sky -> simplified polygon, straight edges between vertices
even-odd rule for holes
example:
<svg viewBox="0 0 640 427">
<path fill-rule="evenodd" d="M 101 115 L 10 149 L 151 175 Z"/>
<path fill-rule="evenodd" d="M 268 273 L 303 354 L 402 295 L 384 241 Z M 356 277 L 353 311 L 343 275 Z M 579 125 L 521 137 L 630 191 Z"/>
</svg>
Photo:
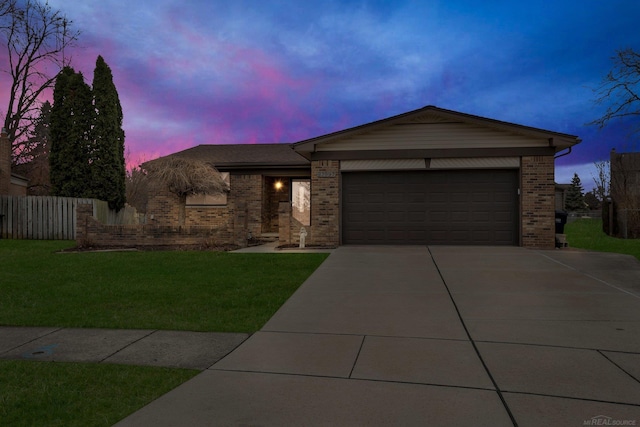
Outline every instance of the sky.
<svg viewBox="0 0 640 427">
<path fill-rule="evenodd" d="M 576 171 L 587 189 L 592 186 L 593 161 L 608 159 L 610 150 L 637 152 L 640 148 L 627 123 L 615 122 L 603 130 L 585 124 L 601 116 L 607 106 L 595 104 L 596 90 L 612 65 L 611 59 L 619 49 L 633 48 L 640 52 L 640 3 L 636 0 L 525 0 L 519 1 L 477 0 L 277 0 L 49 0 L 49 5 L 61 10 L 81 33 L 76 47 L 65 52 L 90 85 L 97 56 L 101 54 L 112 70 L 123 110 L 129 166 L 201 144 L 260 143 L 291 143 L 399 114 L 429 105 L 523 125 L 579 136 L 582 141 L 571 154 L 556 160 L 556 182 L 568 182 Z"/>
</svg>

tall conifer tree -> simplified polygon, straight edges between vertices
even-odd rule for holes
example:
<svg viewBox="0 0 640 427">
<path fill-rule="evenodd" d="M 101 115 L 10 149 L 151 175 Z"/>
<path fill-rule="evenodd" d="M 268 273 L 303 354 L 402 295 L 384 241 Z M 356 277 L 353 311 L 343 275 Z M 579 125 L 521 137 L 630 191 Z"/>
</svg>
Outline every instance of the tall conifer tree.
<svg viewBox="0 0 640 427">
<path fill-rule="evenodd" d="M 91 130 L 93 119 L 93 113 L 91 89 L 84 81 L 83 74 L 74 72 L 73 68 L 66 66 L 58 75 L 54 89 L 54 104 L 51 110 L 50 137 L 50 176 L 53 195 L 69 197 L 91 197 L 90 190 L 87 185 L 87 180 L 90 175 L 90 159 L 92 148 Z"/>
<path fill-rule="evenodd" d="M 579 176 L 575 173 L 572 179 L 571 184 L 567 191 L 566 196 L 565 206 L 568 211 L 575 211 L 582 210 L 586 209 L 586 204 L 584 200 L 584 194 L 582 185 Z"/>
<path fill-rule="evenodd" d="M 117 91 L 114 84 L 111 70 L 102 57 L 98 56 L 94 73 L 93 86 L 93 94 L 95 117 L 92 133 L 94 143 L 92 156 L 91 179 L 91 185 L 93 197 L 107 201 L 110 207 L 118 210 L 124 207 L 126 194 L 125 182 L 126 176 L 124 153 L 124 144 L 125 134 L 122 128 L 123 114 Z"/>
</svg>

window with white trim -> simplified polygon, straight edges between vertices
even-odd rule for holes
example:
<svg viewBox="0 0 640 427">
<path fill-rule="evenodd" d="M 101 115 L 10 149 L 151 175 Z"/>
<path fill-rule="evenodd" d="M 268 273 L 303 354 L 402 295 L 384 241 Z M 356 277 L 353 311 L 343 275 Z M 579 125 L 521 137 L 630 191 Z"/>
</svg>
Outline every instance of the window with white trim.
<svg viewBox="0 0 640 427">
<path fill-rule="evenodd" d="M 310 226 L 310 200 L 311 196 L 310 187 L 311 184 L 310 179 L 291 179 L 291 192 L 292 212 L 292 216 L 304 226 Z"/>
</svg>

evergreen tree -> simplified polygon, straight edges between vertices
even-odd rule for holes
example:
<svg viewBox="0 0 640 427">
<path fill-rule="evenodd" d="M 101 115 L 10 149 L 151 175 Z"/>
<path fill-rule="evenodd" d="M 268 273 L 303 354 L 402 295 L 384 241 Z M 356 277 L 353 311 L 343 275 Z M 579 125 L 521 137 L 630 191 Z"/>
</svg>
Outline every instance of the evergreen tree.
<svg viewBox="0 0 640 427">
<path fill-rule="evenodd" d="M 575 172 L 570 185 L 567 191 L 566 200 L 565 206 L 567 210 L 572 211 L 583 210 L 587 207 L 584 198 L 584 194 L 580 179 L 576 172 Z"/>
<path fill-rule="evenodd" d="M 67 66 L 57 75 L 54 91 L 54 103 L 51 111 L 50 134 L 50 176 L 53 195 L 71 197 L 91 197 L 88 181 L 90 177 L 90 156 L 92 149 L 91 130 L 93 115 L 91 89 L 84 81 L 83 74 L 75 72 L 72 68 Z"/>
<path fill-rule="evenodd" d="M 125 184 L 126 174 L 124 154 L 124 142 L 125 136 L 122 128 L 123 114 L 117 91 L 114 84 L 111 70 L 102 57 L 98 56 L 94 72 L 93 87 L 93 95 L 95 114 L 95 118 L 92 131 L 93 141 L 91 176 L 91 189 L 94 197 L 108 202 L 110 207 L 118 210 L 125 206 L 126 188 Z"/>
</svg>

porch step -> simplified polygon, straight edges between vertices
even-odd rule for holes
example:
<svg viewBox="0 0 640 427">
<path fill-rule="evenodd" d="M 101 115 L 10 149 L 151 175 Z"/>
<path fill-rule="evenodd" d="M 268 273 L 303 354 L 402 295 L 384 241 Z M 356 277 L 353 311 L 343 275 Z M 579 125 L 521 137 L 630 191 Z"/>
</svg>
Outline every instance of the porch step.
<svg viewBox="0 0 640 427">
<path fill-rule="evenodd" d="M 271 232 L 273 233 L 261 233 L 260 238 L 260 240 L 267 242 L 274 242 L 279 240 L 279 233 L 275 232 Z"/>
</svg>

